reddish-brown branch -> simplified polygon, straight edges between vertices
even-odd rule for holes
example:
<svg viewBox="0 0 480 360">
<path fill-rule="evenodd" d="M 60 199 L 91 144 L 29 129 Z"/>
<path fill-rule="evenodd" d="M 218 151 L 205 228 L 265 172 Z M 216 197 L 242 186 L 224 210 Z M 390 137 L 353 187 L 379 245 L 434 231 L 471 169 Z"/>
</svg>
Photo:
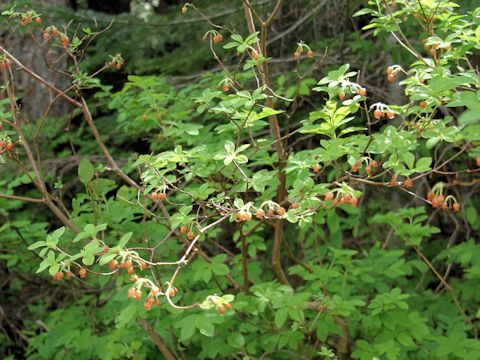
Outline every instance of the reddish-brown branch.
<svg viewBox="0 0 480 360">
<path fill-rule="evenodd" d="M 12 114 L 14 120 L 12 124 L 19 137 L 19 141 L 25 151 L 28 160 L 35 175 L 35 179 L 32 179 L 34 185 L 43 196 L 44 202 L 61 222 L 66 226 L 70 228 L 74 231 L 79 233 L 79 229 L 63 211 L 55 205 L 53 196 L 49 193 L 41 171 L 36 161 L 29 145 L 21 128 L 17 114 L 19 110 L 18 107 L 12 84 L 8 85 L 6 88 L 10 103 Z M 4 69 L 3 73 L 4 79 L 8 79 L 8 74 Z M 0 49 L 4 49 L 1 46 Z"/>
<path fill-rule="evenodd" d="M 81 109 L 84 116 L 95 138 L 111 167 L 114 172 L 127 183 L 135 188 L 140 189 L 139 185 L 124 173 L 114 160 L 109 151 L 102 140 L 94 122 L 87 104 L 84 98 L 79 101 L 75 100 L 63 91 L 55 87 L 55 85 L 45 80 L 41 77 L 25 66 L 4 48 L 0 45 L 0 50 L 20 69 L 24 71 L 36 80 L 40 82 L 52 90 L 75 106 Z"/>
<path fill-rule="evenodd" d="M 284 241 L 286 242 L 283 242 L 285 248 L 287 252 L 288 257 L 295 263 L 301 266 L 305 269 L 310 273 L 314 272 L 313 271 L 312 268 L 308 265 L 304 263 L 299 259 L 296 257 L 288 244 L 288 242 Z"/>
<path fill-rule="evenodd" d="M 158 349 L 162 354 L 165 358 L 167 360 L 176 360 L 176 358 L 168 347 L 163 340 L 158 334 L 147 320 L 143 319 L 139 319 L 140 324 L 141 324 L 145 331 L 150 337 Z"/>
<path fill-rule="evenodd" d="M 410 244 L 417 254 L 427 265 L 434 274 L 445 288 L 449 291 L 455 304 L 457 308 L 464 317 L 466 321 L 470 324 L 474 333 L 475 338 L 478 339 L 478 331 L 476 327 L 459 302 L 454 289 L 447 281 L 436 269 L 427 257 L 423 254 L 419 248 L 412 243 Z"/>
<path fill-rule="evenodd" d="M 45 198 L 35 198 L 19 196 L 3 194 L 0 194 L 0 198 L 2 198 L 12 200 L 16 200 L 25 202 L 40 203 L 44 203 L 46 202 Z"/>
<path fill-rule="evenodd" d="M 97 129 L 87 104 L 84 98 L 81 98 L 81 109 L 88 124 L 91 129 L 93 134 L 105 157 L 109 163 L 112 169 L 116 174 L 128 184 L 134 187 L 138 190 L 142 189 L 138 184 L 127 175 L 123 172 L 111 155 L 108 149 L 104 143 Z"/>
<path fill-rule="evenodd" d="M 249 290 L 250 282 L 249 278 L 248 269 L 247 257 L 248 255 L 246 237 L 241 228 L 239 229 L 240 233 L 241 246 L 242 258 L 242 269 L 244 284 L 244 289 L 247 293 Z"/>
<path fill-rule="evenodd" d="M 275 149 L 278 156 L 278 167 L 279 185 L 277 191 L 277 203 L 283 203 L 286 196 L 286 177 L 283 170 L 285 166 L 286 156 L 281 138 L 282 137 L 277 117 L 273 115 L 268 117 L 270 131 L 271 135 L 274 140 Z M 272 251 L 272 266 L 279 281 L 284 284 L 289 284 L 281 265 L 281 247 L 283 239 L 283 220 L 279 219 L 275 221 L 274 239 Z M 260 44 L 254 44 L 255 48 L 259 54 L 266 56 L 266 34 L 269 26 L 278 12 L 283 2 L 282 0 L 279 0 L 270 18 L 267 20 L 268 24 L 262 23 L 261 36 Z M 260 71 L 267 98 L 265 104 L 268 107 L 274 109 L 273 98 L 273 94 L 270 88 L 270 83 L 268 71 L 268 65 L 265 61 L 260 67 Z M 244 11 L 248 29 L 251 34 L 256 32 L 251 6 L 248 0 L 244 0 Z"/>
<path fill-rule="evenodd" d="M 4 53 L 10 60 L 12 62 L 21 70 L 26 72 L 27 74 L 46 86 L 58 94 L 60 94 L 68 101 L 77 107 L 79 104 L 77 101 L 66 94 L 61 90 L 57 88 L 51 83 L 48 82 L 31 70 L 23 65 L 18 59 L 7 51 L 4 47 L 0 46 L 0 51 Z"/>
<path fill-rule="evenodd" d="M 284 0 L 278 0 L 276 4 L 274 9 L 268 19 L 264 22 L 263 22 L 262 26 L 267 29 L 270 27 L 281 8 L 284 2 Z"/>
</svg>

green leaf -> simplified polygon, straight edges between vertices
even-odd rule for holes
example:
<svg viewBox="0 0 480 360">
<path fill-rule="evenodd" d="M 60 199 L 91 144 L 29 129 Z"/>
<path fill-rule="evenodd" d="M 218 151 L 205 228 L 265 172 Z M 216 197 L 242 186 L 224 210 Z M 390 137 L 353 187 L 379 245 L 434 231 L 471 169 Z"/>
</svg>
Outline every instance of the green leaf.
<svg viewBox="0 0 480 360">
<path fill-rule="evenodd" d="M 465 214 L 467 219 L 471 226 L 475 229 L 479 229 L 480 227 L 479 215 L 478 214 L 474 206 L 468 206 L 465 210 Z"/>
<path fill-rule="evenodd" d="M 96 226 L 95 227 L 95 234 L 96 234 L 101 231 L 103 231 L 107 228 L 107 224 L 105 223 L 101 224 L 100 224 Z"/>
<path fill-rule="evenodd" d="M 460 124 L 465 125 L 471 125 L 479 122 L 480 120 L 480 107 L 477 109 L 464 111 L 460 116 L 458 120 Z"/>
<path fill-rule="evenodd" d="M 121 311 L 115 319 L 115 324 L 116 328 L 120 328 L 131 322 L 134 318 L 137 312 L 136 309 L 136 304 L 132 302 L 125 308 Z"/>
<path fill-rule="evenodd" d="M 236 153 L 239 153 L 245 150 L 250 147 L 250 144 L 246 144 L 239 146 L 236 151 Z"/>
<path fill-rule="evenodd" d="M 90 235 L 89 234 L 85 232 L 79 232 L 81 233 L 77 234 L 73 240 L 74 243 L 86 238 Z"/>
<path fill-rule="evenodd" d="M 229 156 L 225 157 L 224 162 L 224 164 L 228 166 L 235 158 L 235 156 L 233 155 L 231 156 Z"/>
<path fill-rule="evenodd" d="M 460 76 L 452 77 L 448 78 L 443 76 L 439 76 L 430 80 L 429 84 L 432 89 L 435 93 L 439 93 L 444 91 L 453 89 L 461 85 L 468 84 L 472 83 L 472 78 L 465 76 Z"/>
<path fill-rule="evenodd" d="M 82 259 L 83 264 L 87 266 L 89 266 L 93 265 L 95 259 L 94 255 L 90 254 L 86 254 Z"/>
<path fill-rule="evenodd" d="M 229 141 L 226 141 L 224 145 L 225 150 L 227 153 L 228 154 L 234 154 L 235 150 L 235 146 L 233 142 Z"/>
<path fill-rule="evenodd" d="M 109 253 L 104 255 L 100 258 L 99 265 L 104 265 L 108 263 L 114 259 L 117 255 L 118 254 L 113 253 Z"/>
<path fill-rule="evenodd" d="M 248 158 L 244 155 L 237 155 L 235 158 L 236 161 L 240 164 L 244 164 L 248 162 Z"/>
<path fill-rule="evenodd" d="M 238 34 L 234 34 L 232 35 L 231 36 L 232 40 L 236 41 L 238 43 L 243 43 L 244 41 L 242 36 Z"/>
<path fill-rule="evenodd" d="M 405 162 L 408 168 L 413 168 L 415 160 L 415 156 L 411 153 L 409 152 L 405 152 L 407 153 L 402 154 Z"/>
<path fill-rule="evenodd" d="M 59 272 L 60 268 L 61 267 L 57 264 L 52 264 L 49 269 L 49 273 L 50 275 L 54 275 L 55 273 Z"/>
<path fill-rule="evenodd" d="M 124 234 L 120 240 L 117 246 L 120 249 L 122 249 L 128 242 L 131 238 L 133 234 L 133 232 L 129 232 L 125 234 Z"/>
<path fill-rule="evenodd" d="M 362 16 L 368 14 L 374 13 L 374 10 L 370 8 L 364 8 L 356 12 L 351 16 L 356 17 Z"/>
<path fill-rule="evenodd" d="M 211 259 L 212 263 L 219 264 L 221 264 L 225 262 L 228 256 L 226 255 L 228 254 L 221 254 L 217 255 Z"/>
<path fill-rule="evenodd" d="M 93 178 L 95 170 L 91 162 L 87 159 L 82 159 L 80 162 L 78 170 L 78 174 L 81 182 L 86 186 Z"/>
<path fill-rule="evenodd" d="M 216 264 L 212 264 L 212 270 L 215 274 L 220 275 L 226 275 L 229 273 L 229 269 L 227 265 L 215 263 Z"/>
<path fill-rule="evenodd" d="M 185 216 L 189 214 L 190 214 L 193 209 L 193 206 L 189 205 L 190 206 L 182 206 L 179 211 L 179 213 L 180 213 Z"/>
<path fill-rule="evenodd" d="M 433 148 L 440 140 L 440 138 L 438 137 L 433 137 L 429 139 L 428 139 L 426 143 L 426 147 L 429 149 Z"/>
<path fill-rule="evenodd" d="M 214 326 L 210 319 L 206 317 L 202 316 L 200 316 L 196 318 L 195 324 L 200 333 L 208 337 L 212 337 L 214 334 Z"/>
<path fill-rule="evenodd" d="M 184 342 L 190 339 L 195 333 L 195 326 L 191 326 L 193 325 L 190 323 L 185 323 L 183 327 L 181 329 L 180 335 L 180 339 L 183 343 Z"/>
<path fill-rule="evenodd" d="M 39 267 L 36 272 L 37 273 L 39 273 L 46 269 L 46 268 L 56 264 L 55 254 L 52 250 L 48 250 L 48 254 L 46 258 L 40 263 Z"/>
<path fill-rule="evenodd" d="M 51 265 L 49 264 L 47 259 L 44 259 L 40 264 L 38 270 L 37 268 L 36 273 L 39 273 L 43 271 L 48 267 Z"/>
<path fill-rule="evenodd" d="M 234 206 L 238 209 L 242 208 L 244 205 L 244 203 L 242 199 L 240 198 L 236 198 L 234 201 Z"/>
<path fill-rule="evenodd" d="M 34 243 L 28 247 L 28 250 L 32 250 L 42 247 L 46 246 L 48 244 L 44 241 L 38 241 Z"/>
<path fill-rule="evenodd" d="M 243 335 L 240 333 L 233 333 L 228 336 L 227 341 L 228 345 L 234 348 L 241 348 L 243 347 L 245 343 L 245 339 Z"/>
<path fill-rule="evenodd" d="M 60 227 L 60 228 L 56 230 L 52 233 L 50 235 L 51 239 L 57 243 L 58 243 L 58 239 L 63 235 L 65 231 L 65 227 Z"/>
<path fill-rule="evenodd" d="M 99 241 L 95 239 L 95 240 L 90 241 L 84 248 L 84 249 L 87 253 L 94 254 L 102 250 L 102 248 Z"/>
<path fill-rule="evenodd" d="M 230 42 L 226 44 L 222 47 L 225 49 L 229 49 L 233 48 L 238 47 L 239 44 L 236 42 Z"/>
<path fill-rule="evenodd" d="M 415 169 L 416 171 L 421 172 L 429 171 L 430 169 L 430 165 L 432 162 L 432 161 L 431 157 L 422 157 L 416 162 Z"/>
<path fill-rule="evenodd" d="M 277 311 L 276 312 L 274 320 L 275 324 L 278 327 L 276 328 L 281 328 L 284 324 L 288 316 L 288 309 L 286 308 L 282 308 Z"/>
<path fill-rule="evenodd" d="M 231 294 L 225 294 L 227 295 L 223 295 L 222 297 L 225 302 L 230 303 L 234 301 L 235 296 Z"/>
</svg>

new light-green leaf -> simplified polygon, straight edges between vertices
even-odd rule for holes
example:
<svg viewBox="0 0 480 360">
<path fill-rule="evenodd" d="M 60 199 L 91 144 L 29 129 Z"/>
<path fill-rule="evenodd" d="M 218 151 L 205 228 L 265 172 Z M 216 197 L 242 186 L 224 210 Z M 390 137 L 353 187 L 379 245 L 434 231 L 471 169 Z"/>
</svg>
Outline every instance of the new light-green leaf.
<svg viewBox="0 0 480 360">
<path fill-rule="evenodd" d="M 93 178 L 95 170 L 91 162 L 87 159 L 82 159 L 79 165 L 78 172 L 79 177 L 81 182 L 86 186 Z"/>
</svg>

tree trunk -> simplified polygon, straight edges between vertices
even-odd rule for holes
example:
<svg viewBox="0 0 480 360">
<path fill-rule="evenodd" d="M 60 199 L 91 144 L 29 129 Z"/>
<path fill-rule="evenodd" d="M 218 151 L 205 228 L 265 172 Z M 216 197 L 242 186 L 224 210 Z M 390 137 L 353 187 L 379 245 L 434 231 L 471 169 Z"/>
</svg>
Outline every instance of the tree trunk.
<svg viewBox="0 0 480 360">
<path fill-rule="evenodd" d="M 42 56 L 39 56 L 38 45 L 28 32 L 21 33 L 17 31 L 12 34 L 9 30 L 1 32 L 1 41 L 5 44 L 6 48 L 24 64 L 45 79 L 54 83 L 59 89 L 65 89 L 69 82 L 68 78 L 58 72 L 66 69 L 67 64 L 65 56 L 58 61 L 63 52 L 60 48 L 55 48 L 45 44 L 42 48 Z M 43 116 L 47 110 L 51 99 L 55 97 L 47 88 L 38 82 L 33 80 L 26 73 L 19 72 L 13 67 L 12 69 L 15 73 L 15 82 L 16 95 L 20 98 L 19 102 L 22 108 L 22 112 L 28 121 L 35 122 Z M 48 117 L 57 117 L 65 115 L 69 109 L 68 104 L 60 100 L 54 102 L 52 107 L 48 112 Z M 42 9 L 37 9 L 41 13 L 47 6 L 63 6 L 67 5 L 67 0 L 44 0 L 42 4 Z M 42 32 L 39 30 L 33 33 L 40 44 L 44 43 L 43 42 Z M 4 8 L 11 5 L 11 1 L 5 0 L 0 0 L 0 6 Z M 46 19 L 42 19 L 45 27 L 52 25 L 48 23 Z M 62 24 L 57 23 L 56 26 L 60 29 Z M 11 19 L 12 22 L 18 22 L 18 19 Z M 32 29 L 39 28 L 31 26 Z"/>
</svg>

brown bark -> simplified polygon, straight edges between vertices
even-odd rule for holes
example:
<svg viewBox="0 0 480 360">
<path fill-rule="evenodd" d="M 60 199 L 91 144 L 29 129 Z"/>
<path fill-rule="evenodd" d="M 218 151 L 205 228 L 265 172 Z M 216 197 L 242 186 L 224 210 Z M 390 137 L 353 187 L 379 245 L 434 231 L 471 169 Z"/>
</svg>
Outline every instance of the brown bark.
<svg viewBox="0 0 480 360">
<path fill-rule="evenodd" d="M 286 177 L 284 170 L 286 159 L 286 154 L 283 146 L 282 137 L 279 124 L 276 114 L 268 117 L 270 131 L 278 157 L 278 169 L 279 183 L 276 200 L 278 204 L 282 204 L 286 197 L 285 185 Z M 282 218 L 275 221 L 274 236 L 274 240 L 272 250 L 272 266 L 278 280 L 283 284 L 289 284 L 288 280 L 281 266 L 281 247 L 283 240 L 283 222 Z M 267 20 L 261 22 L 261 36 L 260 43 L 255 45 L 256 51 L 266 57 L 267 55 L 267 34 L 268 30 L 283 4 L 283 0 L 278 0 L 271 14 Z M 268 107 L 274 109 L 273 94 L 270 88 L 270 82 L 267 61 L 260 66 L 260 71 L 263 85 L 267 88 L 265 90 L 267 97 L 265 104 Z M 254 33 L 256 30 L 251 5 L 249 0 L 243 0 L 245 16 L 249 33 Z"/>
<path fill-rule="evenodd" d="M 67 63 L 65 58 L 59 59 L 61 52 L 54 48 L 45 45 L 40 51 L 38 45 L 28 32 L 21 34 L 17 31 L 12 34 L 7 30 L 1 33 L 0 39 L 3 45 L 11 49 L 12 54 L 20 60 L 25 65 L 43 78 L 48 79 L 59 88 L 64 88 L 69 83 L 69 79 L 63 75 L 57 73 L 57 71 L 61 71 L 66 69 Z M 51 99 L 55 96 L 50 90 L 24 73 L 19 73 L 15 78 L 15 83 L 16 95 L 20 97 L 19 103 L 22 105 L 22 113 L 27 120 L 33 122 L 42 117 L 47 109 Z M 49 117 L 59 117 L 65 115 L 68 111 L 69 105 L 63 101 L 55 101 L 49 111 Z M 42 13 L 43 9 L 49 6 L 67 6 L 67 0 L 44 0 L 42 3 L 42 9 L 36 9 L 34 4 L 32 8 Z M 37 29 L 34 34 L 38 41 L 42 41 L 42 32 L 32 25 L 31 29 Z M 0 0 L 0 5 L 2 8 L 12 4 L 10 0 Z M 18 23 L 18 19 L 11 19 L 12 24 Z M 44 19 L 45 26 L 51 25 Z M 62 24 L 55 24 L 59 29 Z"/>
<path fill-rule="evenodd" d="M 147 320 L 143 319 L 138 320 L 143 327 L 145 331 L 150 337 L 158 349 L 162 354 L 165 358 L 167 360 L 175 360 L 176 358 L 170 350 L 163 340 L 153 328 Z"/>
</svg>

